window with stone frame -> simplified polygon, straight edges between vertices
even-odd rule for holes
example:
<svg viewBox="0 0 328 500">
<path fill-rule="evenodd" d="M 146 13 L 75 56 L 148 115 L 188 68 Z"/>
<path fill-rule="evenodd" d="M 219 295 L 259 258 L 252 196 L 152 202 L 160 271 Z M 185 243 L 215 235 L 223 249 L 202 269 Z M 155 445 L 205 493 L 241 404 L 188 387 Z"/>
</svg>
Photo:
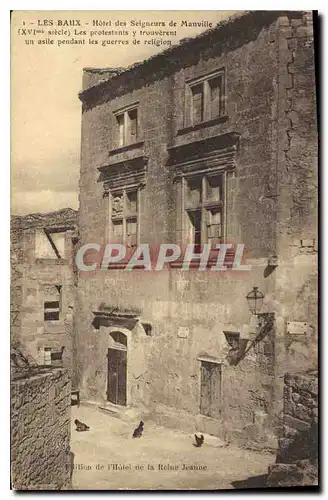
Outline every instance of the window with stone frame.
<svg viewBox="0 0 328 500">
<path fill-rule="evenodd" d="M 44 288 L 44 322 L 53 321 L 59 321 L 61 313 L 61 285 L 49 285 Z"/>
<path fill-rule="evenodd" d="M 211 244 L 212 248 L 217 244 L 222 243 L 224 238 L 224 228 L 223 224 L 224 214 L 224 187 L 225 173 L 212 175 L 202 174 L 184 179 L 184 198 L 185 226 L 188 243 L 194 243 L 196 251 L 203 244 Z"/>
<path fill-rule="evenodd" d="M 126 108 L 120 110 L 115 113 L 117 125 L 117 146 L 122 147 L 137 142 L 138 138 L 138 105 L 133 105 L 133 106 Z"/>
<path fill-rule="evenodd" d="M 189 81 L 186 85 L 186 98 L 185 121 L 185 126 L 194 126 L 225 115 L 225 70 L 221 70 L 206 76 Z"/>
<path fill-rule="evenodd" d="M 138 222 L 139 218 L 138 213 L 139 208 L 138 197 L 138 189 L 125 189 L 111 194 L 112 197 L 111 210 L 112 236 L 110 240 L 114 243 L 119 243 L 125 245 L 130 248 L 136 247 L 138 243 Z"/>
<path fill-rule="evenodd" d="M 64 348 L 64 346 L 63 346 L 59 348 L 57 347 L 44 347 L 43 352 L 43 363 L 46 365 L 62 366 L 62 359 Z"/>
</svg>

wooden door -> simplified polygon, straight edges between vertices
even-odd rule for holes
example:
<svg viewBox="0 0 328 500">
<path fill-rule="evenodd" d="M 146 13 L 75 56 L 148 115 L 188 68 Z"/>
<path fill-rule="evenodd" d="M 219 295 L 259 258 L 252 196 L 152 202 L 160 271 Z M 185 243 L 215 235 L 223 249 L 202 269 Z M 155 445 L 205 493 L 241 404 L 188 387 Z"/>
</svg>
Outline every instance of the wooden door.
<svg viewBox="0 0 328 500">
<path fill-rule="evenodd" d="M 214 418 L 219 418 L 221 411 L 221 365 L 214 363 L 202 361 L 201 364 L 201 381 L 200 404 L 200 413 L 203 415 Z"/>
<path fill-rule="evenodd" d="M 122 350 L 109 348 L 107 356 L 108 358 L 108 375 L 107 398 L 112 403 L 120 405 L 126 405 L 126 392 L 127 356 L 127 350 Z"/>
</svg>

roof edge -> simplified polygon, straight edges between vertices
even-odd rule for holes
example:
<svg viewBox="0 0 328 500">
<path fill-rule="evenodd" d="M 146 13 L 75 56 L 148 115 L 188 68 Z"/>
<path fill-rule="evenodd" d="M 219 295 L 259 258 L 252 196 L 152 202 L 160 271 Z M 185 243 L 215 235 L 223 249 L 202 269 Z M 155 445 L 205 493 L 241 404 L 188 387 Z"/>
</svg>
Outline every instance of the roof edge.
<svg viewBox="0 0 328 500">
<path fill-rule="evenodd" d="M 251 11 L 244 11 L 231 16 L 227 19 L 221 21 L 215 27 L 205 31 L 193 38 L 183 38 L 180 42 L 167 49 L 152 56 L 144 61 L 135 63 L 127 68 L 116 68 L 117 72 L 113 77 L 82 90 L 78 95 L 80 100 L 85 103 L 93 99 L 94 95 L 99 91 L 103 94 L 109 86 L 125 77 L 130 78 L 132 74 L 136 74 L 142 71 L 147 67 L 151 68 L 162 61 L 166 58 L 171 59 L 175 68 L 179 60 L 178 55 L 188 47 L 194 47 L 195 51 L 204 49 L 204 42 L 214 37 L 218 37 L 226 31 L 231 29 L 235 23 L 248 23 L 253 28 L 255 24 L 264 26 L 273 23 L 280 17 L 299 18 L 303 16 L 306 11 L 269 11 L 253 10 Z M 115 74 L 115 68 L 101 68 L 99 69 L 85 68 L 84 71 L 98 72 L 103 73 L 109 72 L 112 70 Z M 172 67 L 172 72 L 177 71 Z"/>
</svg>

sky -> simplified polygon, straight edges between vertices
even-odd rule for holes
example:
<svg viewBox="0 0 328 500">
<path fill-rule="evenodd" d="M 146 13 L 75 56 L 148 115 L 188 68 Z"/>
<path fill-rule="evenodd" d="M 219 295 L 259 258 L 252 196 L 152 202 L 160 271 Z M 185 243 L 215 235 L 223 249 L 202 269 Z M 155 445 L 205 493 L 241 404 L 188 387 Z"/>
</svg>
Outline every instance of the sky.
<svg viewBox="0 0 328 500">
<path fill-rule="evenodd" d="M 171 37 L 172 43 L 178 43 L 181 38 L 192 37 L 204 31 L 205 27 L 179 27 L 181 20 L 193 22 L 209 21 L 215 24 L 235 13 L 231 11 L 133 11 L 14 11 L 11 25 L 11 214 L 24 214 L 36 212 L 47 212 L 67 207 L 78 209 L 78 192 L 81 131 L 81 103 L 78 97 L 82 82 L 82 71 L 84 67 L 116 67 L 127 66 L 161 52 L 163 48 L 150 45 L 106 46 L 88 45 L 26 45 L 23 35 L 18 32 L 23 26 L 36 27 L 39 20 L 42 25 L 46 19 L 57 23 L 58 19 L 71 20 L 80 19 L 83 26 L 86 21 L 91 29 L 93 20 L 110 21 L 167 21 L 174 20 L 178 22 L 177 31 L 177 37 Z M 118 28 L 96 28 L 100 29 L 120 29 Z"/>
</svg>

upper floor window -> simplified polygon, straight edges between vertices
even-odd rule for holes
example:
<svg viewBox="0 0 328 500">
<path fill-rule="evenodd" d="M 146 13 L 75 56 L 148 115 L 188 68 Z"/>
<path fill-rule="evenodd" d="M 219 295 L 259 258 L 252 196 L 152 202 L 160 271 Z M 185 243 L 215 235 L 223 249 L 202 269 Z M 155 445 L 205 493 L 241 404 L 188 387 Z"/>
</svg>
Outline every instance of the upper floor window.
<svg viewBox="0 0 328 500">
<path fill-rule="evenodd" d="M 185 126 L 193 126 L 219 117 L 225 115 L 225 73 L 223 69 L 219 71 L 211 74 L 188 82 L 186 89 L 186 101 Z"/>
<path fill-rule="evenodd" d="M 224 204 L 224 174 L 218 175 L 206 175 L 202 174 L 185 179 L 184 184 L 184 206 L 186 214 L 186 227 L 189 242 L 194 244 L 197 247 L 205 243 L 210 244 L 214 248 L 216 244 L 222 243 L 224 236 L 223 224 Z"/>
<path fill-rule="evenodd" d="M 112 195 L 112 211 L 111 215 L 112 227 L 112 242 L 123 244 L 131 248 L 137 246 L 138 232 L 138 189 L 124 189 L 120 192 L 114 193 Z"/>
<path fill-rule="evenodd" d="M 118 147 L 122 147 L 137 142 L 138 138 L 138 107 L 136 104 L 120 110 L 115 113 L 117 125 L 117 135 L 118 139 L 117 141 Z"/>
<path fill-rule="evenodd" d="M 44 229 L 36 231 L 35 244 L 35 257 L 41 259 L 64 259 L 66 256 L 66 250 L 65 245 L 66 235 L 65 231 L 59 230 L 51 230 Z"/>
</svg>

